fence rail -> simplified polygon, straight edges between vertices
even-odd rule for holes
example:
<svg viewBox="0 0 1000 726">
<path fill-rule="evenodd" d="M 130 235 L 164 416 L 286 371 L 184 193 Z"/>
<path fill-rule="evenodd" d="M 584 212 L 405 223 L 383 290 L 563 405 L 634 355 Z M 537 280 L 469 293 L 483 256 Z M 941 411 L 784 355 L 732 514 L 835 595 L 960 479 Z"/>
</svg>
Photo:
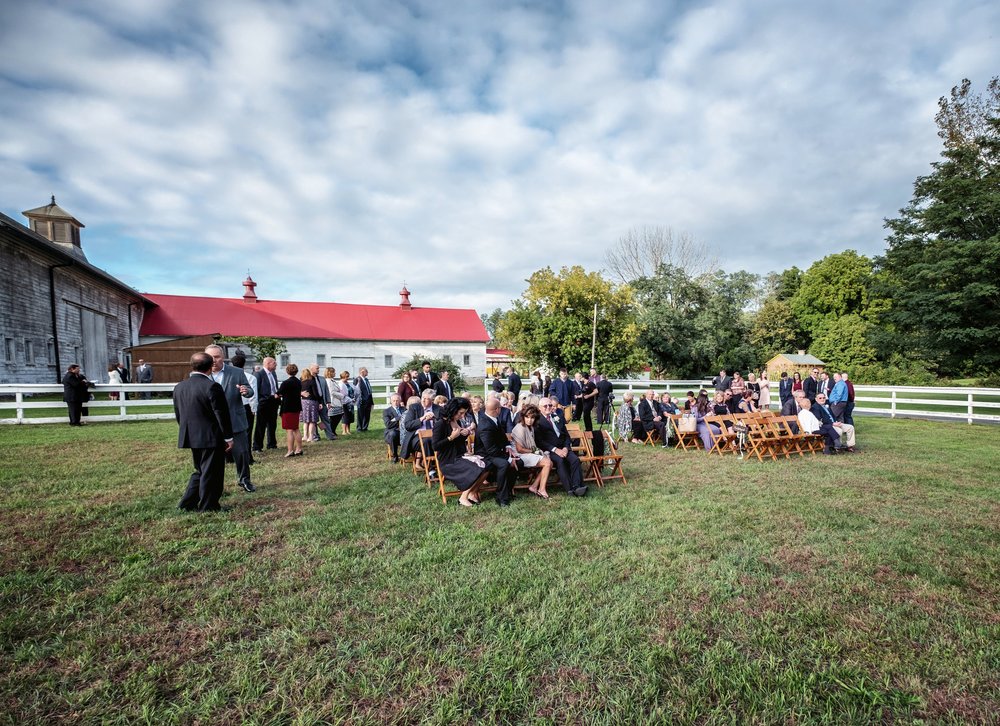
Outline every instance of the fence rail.
<svg viewBox="0 0 1000 726">
<path fill-rule="evenodd" d="M 881 386 L 856 386 L 855 414 L 952 420 L 963 420 L 969 423 L 1000 423 L 1000 388 Z M 92 390 L 95 399 L 87 404 L 88 412 L 87 421 L 123 421 L 169 419 L 174 417 L 170 397 L 175 383 L 156 383 L 152 384 L 98 384 Z M 61 400 L 63 389 L 61 385 L 47 384 L 0 384 L 0 424 L 62 423 L 66 421 L 65 405 Z M 612 380 L 618 401 L 626 391 L 638 393 L 651 388 L 659 393 L 669 391 L 672 395 L 683 397 L 687 391 L 712 386 L 705 380 Z M 388 405 L 389 395 L 396 392 L 398 380 L 371 380 L 376 407 Z M 771 407 L 776 409 L 778 402 L 776 382 L 772 382 Z M 140 395 L 147 392 L 162 397 L 146 399 Z M 484 384 L 484 393 L 490 392 L 490 380 Z M 109 399 L 110 393 L 118 393 L 118 400 Z"/>
</svg>

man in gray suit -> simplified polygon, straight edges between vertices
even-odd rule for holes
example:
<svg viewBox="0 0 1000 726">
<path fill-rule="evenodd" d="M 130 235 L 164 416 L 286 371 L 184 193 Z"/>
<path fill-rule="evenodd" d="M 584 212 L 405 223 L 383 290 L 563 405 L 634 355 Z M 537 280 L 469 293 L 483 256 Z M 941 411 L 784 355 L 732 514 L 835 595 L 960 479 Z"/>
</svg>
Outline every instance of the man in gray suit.
<svg viewBox="0 0 1000 726">
<path fill-rule="evenodd" d="M 226 364 L 223 349 L 217 345 L 208 345 L 204 352 L 212 356 L 213 364 L 209 376 L 222 387 L 230 413 L 233 437 L 232 456 L 238 474 L 239 486 L 248 492 L 254 492 L 255 488 L 251 481 L 250 471 L 251 455 L 244 399 L 253 399 L 253 391 L 242 369 Z"/>
<path fill-rule="evenodd" d="M 317 429 L 317 433 L 312 441 L 320 441 L 319 432 L 320 430 L 324 431 L 327 439 L 332 441 L 338 438 L 331 428 L 329 416 L 329 410 L 330 398 L 326 380 L 320 373 L 319 365 L 314 363 L 309 368 L 313 377 L 311 382 L 313 389 L 314 398 L 318 404 L 318 416 L 320 420 Z M 308 387 L 309 383 L 303 385 Z"/>
<path fill-rule="evenodd" d="M 142 359 L 139 359 L 136 374 L 136 379 L 139 384 L 148 384 L 153 382 L 154 376 L 152 367 Z M 147 400 L 151 399 L 151 391 L 143 391 L 141 395 L 142 399 Z"/>
</svg>

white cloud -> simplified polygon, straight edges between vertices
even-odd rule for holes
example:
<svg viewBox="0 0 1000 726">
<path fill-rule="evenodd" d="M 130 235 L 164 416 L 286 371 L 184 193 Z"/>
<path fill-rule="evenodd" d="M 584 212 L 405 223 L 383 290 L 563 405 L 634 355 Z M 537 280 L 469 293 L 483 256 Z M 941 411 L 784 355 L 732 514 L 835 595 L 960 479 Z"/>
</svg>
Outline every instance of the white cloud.
<svg viewBox="0 0 1000 726">
<path fill-rule="evenodd" d="M 936 99 L 965 76 L 983 84 L 1000 56 L 987 29 L 997 27 L 1000 11 L 988 3 L 915 3 L 891 8 L 858 3 L 826 7 L 787 3 L 770 9 L 724 0 L 701 5 L 581 0 L 558 12 L 537 5 L 374 2 L 319 6 L 304 2 L 124 3 L 25 3 L 0 10 L 0 209 L 11 215 L 44 202 L 50 193 L 88 225 L 83 242 L 91 260 L 145 291 L 238 296 L 248 267 L 263 297 L 394 304 L 404 278 L 417 304 L 504 306 L 523 289 L 523 280 L 537 267 L 576 264 L 598 269 L 606 247 L 631 226 L 659 224 L 690 233 L 714 247 L 728 269 L 780 270 L 850 246 L 872 255 L 883 248 L 882 218 L 894 214 L 938 152 L 933 119 Z"/>
</svg>

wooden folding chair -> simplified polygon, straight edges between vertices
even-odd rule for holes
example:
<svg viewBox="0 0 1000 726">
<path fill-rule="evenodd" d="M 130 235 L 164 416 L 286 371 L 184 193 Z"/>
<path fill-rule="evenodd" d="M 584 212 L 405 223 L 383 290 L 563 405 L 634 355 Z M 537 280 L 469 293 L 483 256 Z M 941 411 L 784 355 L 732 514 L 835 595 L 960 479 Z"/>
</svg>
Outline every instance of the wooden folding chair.
<svg viewBox="0 0 1000 726">
<path fill-rule="evenodd" d="M 729 430 L 723 417 L 713 415 L 702 418 L 708 429 L 709 435 L 712 442 L 712 447 L 708 453 L 717 453 L 720 457 L 726 453 L 736 453 L 732 446 L 736 440 L 736 434 Z M 719 434 L 715 432 L 710 424 L 715 424 L 719 429 Z"/>
<path fill-rule="evenodd" d="M 677 436 L 678 440 L 676 447 L 685 450 L 692 449 L 697 450 L 700 443 L 700 437 L 697 431 L 682 431 L 680 428 L 680 422 L 682 418 L 682 414 L 675 414 L 671 416 L 674 424 L 674 430 Z"/>
<path fill-rule="evenodd" d="M 627 481 L 622 466 L 623 456 L 619 453 L 613 437 L 608 431 L 602 429 L 602 433 L 605 439 L 605 452 L 603 458 L 603 464 L 612 466 L 611 473 L 604 473 L 602 467 L 602 481 L 605 482 L 612 480 L 620 479 L 623 485 L 627 485 Z"/>
<path fill-rule="evenodd" d="M 432 471 L 437 471 L 437 467 L 430 464 L 432 457 L 436 466 L 437 458 L 432 445 L 433 431 L 421 428 L 418 432 L 420 450 L 423 454 L 422 458 L 423 464 L 423 476 L 427 487 L 431 489 L 434 485 L 431 475 Z M 421 473 L 417 467 L 417 457 L 414 455 L 413 468 L 414 474 L 418 475 Z"/>
<path fill-rule="evenodd" d="M 583 483 L 592 482 L 596 483 L 598 487 L 603 487 L 603 473 L 602 471 L 603 461 L 602 457 L 594 456 L 592 445 L 593 431 L 581 431 L 582 436 L 581 440 L 584 446 L 584 455 L 578 455 L 580 459 L 583 470 Z"/>
</svg>

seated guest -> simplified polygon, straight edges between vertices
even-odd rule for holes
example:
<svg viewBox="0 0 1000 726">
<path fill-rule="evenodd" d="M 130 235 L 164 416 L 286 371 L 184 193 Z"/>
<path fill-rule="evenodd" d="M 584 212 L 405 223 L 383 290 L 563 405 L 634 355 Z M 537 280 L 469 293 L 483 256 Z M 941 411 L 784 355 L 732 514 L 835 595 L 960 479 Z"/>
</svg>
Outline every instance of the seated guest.
<svg viewBox="0 0 1000 726">
<path fill-rule="evenodd" d="M 634 403 L 634 395 L 630 392 L 623 394 L 623 400 L 616 417 L 616 425 L 619 439 L 628 440 L 634 443 L 642 444 L 645 436 L 645 432 Z"/>
<path fill-rule="evenodd" d="M 539 470 L 529 491 L 539 497 L 548 500 L 547 484 L 552 465 L 552 461 L 548 455 L 540 451 L 535 440 L 535 428 L 540 417 L 540 409 L 532 404 L 527 404 L 520 413 L 523 420 L 515 426 L 512 432 L 512 441 L 526 469 L 538 468 Z"/>
<path fill-rule="evenodd" d="M 738 406 L 739 411 L 743 413 L 754 413 L 758 411 L 758 407 L 753 399 L 753 391 L 749 389 L 746 389 L 743 394 L 742 399 L 739 401 Z"/>
<path fill-rule="evenodd" d="M 691 411 L 692 407 L 696 401 L 696 397 L 693 391 L 687 391 L 684 403 L 683 408 L 685 412 Z"/>
<path fill-rule="evenodd" d="M 841 440 L 841 451 L 855 452 L 855 427 L 852 425 L 836 421 L 829 407 L 827 394 L 822 393 L 817 393 L 815 405 L 811 409 L 818 420 L 823 424 L 831 424 L 840 436 Z"/>
<path fill-rule="evenodd" d="M 446 404 L 433 428 L 432 445 L 441 468 L 441 476 L 452 482 L 462 493 L 459 500 L 460 506 L 471 507 L 481 502 L 478 495 L 480 489 L 493 469 L 490 465 L 481 467 L 472 460 L 466 458 L 468 437 L 472 432 L 470 428 L 462 426 L 461 420 L 471 408 L 469 400 L 455 397 Z"/>
<path fill-rule="evenodd" d="M 791 394 L 788 399 L 782 402 L 781 409 L 781 416 L 797 416 L 798 413 L 801 407 L 801 399 L 805 395 L 801 388 L 791 392 Z"/>
<path fill-rule="evenodd" d="M 653 390 L 649 389 L 638 406 L 638 414 L 643 426 L 645 432 L 656 431 L 660 438 L 661 445 L 664 449 L 668 447 L 668 439 L 666 431 L 666 424 L 658 403 L 655 399 L 655 394 Z"/>
<path fill-rule="evenodd" d="M 677 406 L 673 401 L 672 397 L 667 391 L 660 396 L 660 408 L 662 413 L 670 415 L 678 414 L 679 410 Z"/>
<path fill-rule="evenodd" d="M 540 400 L 541 417 L 535 429 L 536 443 L 540 450 L 548 453 L 566 492 L 574 496 L 583 497 L 588 493 L 588 487 L 583 484 L 582 470 L 579 458 L 573 450 L 566 428 L 566 422 L 554 411 L 555 405 L 552 399 L 544 398 Z"/>
<path fill-rule="evenodd" d="M 501 428 L 503 429 L 504 433 L 510 433 L 514 427 L 512 406 L 515 397 L 511 392 L 505 391 L 499 395 L 499 400 L 501 408 L 498 418 L 499 418 Z"/>
<path fill-rule="evenodd" d="M 706 423 L 703 418 L 710 413 L 710 408 L 707 393 L 702 391 L 691 410 L 691 414 L 695 416 L 697 423 L 697 431 L 702 441 L 703 445 L 705 451 L 709 451 L 713 448 L 713 443 L 710 431 L 717 435 L 721 432 L 720 427 L 713 423 Z"/>
<path fill-rule="evenodd" d="M 814 404 L 804 395 L 800 400 L 801 408 L 798 414 L 799 427 L 802 432 L 824 435 L 825 442 L 824 454 L 834 454 L 839 444 L 840 436 L 831 424 L 822 423 L 812 411 Z"/>
<path fill-rule="evenodd" d="M 508 506 L 511 501 L 520 459 L 514 446 L 507 438 L 507 433 L 501 429 L 498 418 L 500 406 L 496 399 L 491 399 L 486 405 L 475 433 L 474 446 L 474 453 L 484 459 L 495 475 L 497 504 L 502 507 Z"/>
<path fill-rule="evenodd" d="M 434 397 L 433 401 L 434 405 L 441 407 L 446 403 L 448 399 L 443 395 L 439 394 Z"/>
<path fill-rule="evenodd" d="M 421 395 L 420 399 L 409 405 L 403 420 L 404 431 L 402 457 L 407 458 L 414 456 L 417 460 L 419 470 L 422 465 L 420 461 L 423 457 L 418 432 L 420 430 L 433 430 L 435 421 L 440 415 L 441 408 L 433 404 L 433 389 L 426 389 Z"/>
<path fill-rule="evenodd" d="M 741 400 L 741 397 L 737 397 L 731 389 L 727 389 L 724 394 L 725 403 L 731 414 L 740 413 L 739 404 Z"/>
<path fill-rule="evenodd" d="M 390 397 L 390 405 L 383 410 L 384 440 L 390 446 L 392 459 L 393 463 L 399 463 L 399 451 L 401 439 L 400 434 L 400 430 L 403 417 L 406 411 L 401 404 L 401 400 L 398 394 L 392 394 Z"/>
<path fill-rule="evenodd" d="M 725 395 L 723 391 L 716 391 L 712 405 L 712 414 L 718 416 L 724 416 L 730 414 L 729 408 L 726 404 Z"/>
<path fill-rule="evenodd" d="M 484 402 L 481 396 L 476 395 L 471 397 L 463 396 L 469 398 L 471 406 L 470 412 L 466 415 L 466 423 L 474 429 L 478 427 L 479 419 L 484 407 Z"/>
</svg>

